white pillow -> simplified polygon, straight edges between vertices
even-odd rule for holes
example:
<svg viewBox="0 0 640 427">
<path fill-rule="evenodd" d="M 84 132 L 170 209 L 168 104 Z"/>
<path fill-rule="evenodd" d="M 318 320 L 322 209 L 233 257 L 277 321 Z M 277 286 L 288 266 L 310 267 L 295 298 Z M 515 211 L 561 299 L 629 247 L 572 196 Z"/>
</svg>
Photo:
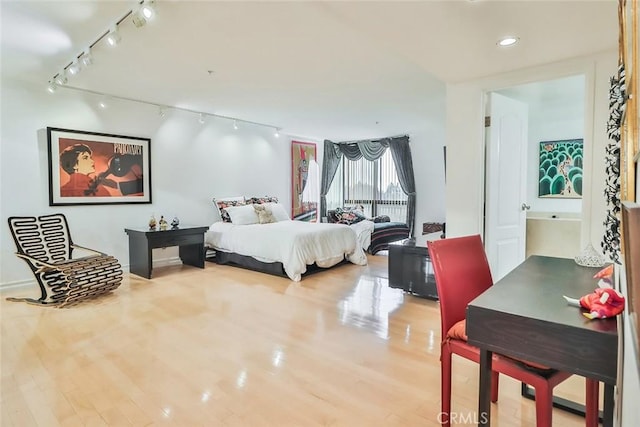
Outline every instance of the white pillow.
<svg viewBox="0 0 640 427">
<path fill-rule="evenodd" d="M 240 206 L 230 206 L 225 208 L 230 217 L 232 224 L 237 225 L 244 225 L 257 224 L 259 221 L 258 216 L 255 211 L 252 205 L 244 205 Z"/>
<path fill-rule="evenodd" d="M 283 221 L 290 220 L 290 217 L 283 205 L 279 203 L 266 203 L 265 205 L 269 207 L 271 210 L 273 215 L 278 222 Z"/>
</svg>

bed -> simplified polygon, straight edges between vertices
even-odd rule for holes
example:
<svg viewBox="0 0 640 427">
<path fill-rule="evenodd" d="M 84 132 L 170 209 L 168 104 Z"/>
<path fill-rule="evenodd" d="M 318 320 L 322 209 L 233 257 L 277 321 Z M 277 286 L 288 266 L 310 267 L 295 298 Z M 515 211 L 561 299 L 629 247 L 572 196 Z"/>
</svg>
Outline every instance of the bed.
<svg viewBox="0 0 640 427">
<path fill-rule="evenodd" d="M 246 198 L 238 197 L 234 200 L 214 201 L 219 209 L 221 220 L 213 223 L 205 234 L 205 246 L 216 251 L 215 261 L 220 264 L 230 264 L 272 274 L 283 275 L 294 281 L 300 281 L 303 275 L 311 270 L 325 269 L 346 261 L 359 265 L 367 265 L 367 257 L 363 246 L 368 243 L 374 223 L 353 227 L 341 224 L 313 223 L 291 220 L 282 205 L 274 198 Z"/>
</svg>

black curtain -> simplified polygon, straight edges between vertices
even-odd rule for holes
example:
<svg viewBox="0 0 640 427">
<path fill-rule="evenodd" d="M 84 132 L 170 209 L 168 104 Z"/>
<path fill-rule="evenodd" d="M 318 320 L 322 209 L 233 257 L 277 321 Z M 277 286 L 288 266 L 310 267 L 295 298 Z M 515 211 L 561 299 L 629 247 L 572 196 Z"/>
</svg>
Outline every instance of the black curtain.
<svg viewBox="0 0 640 427">
<path fill-rule="evenodd" d="M 320 201 L 320 218 L 326 217 L 326 195 L 329 190 L 341 160 L 342 155 L 339 149 L 338 145 L 329 140 L 324 140 L 324 148 L 322 172 L 321 176 Z"/>
<path fill-rule="evenodd" d="M 391 147 L 391 151 L 401 187 L 403 191 L 408 197 L 406 222 L 410 230 L 410 237 L 414 237 L 416 195 L 414 175 L 408 136 L 373 140 L 366 140 L 335 143 L 329 140 L 325 140 L 321 184 L 321 204 L 320 209 L 322 218 L 326 216 L 326 197 L 343 154 L 350 161 L 356 161 L 363 157 L 369 161 L 373 161 L 381 157 L 387 148 Z"/>
</svg>

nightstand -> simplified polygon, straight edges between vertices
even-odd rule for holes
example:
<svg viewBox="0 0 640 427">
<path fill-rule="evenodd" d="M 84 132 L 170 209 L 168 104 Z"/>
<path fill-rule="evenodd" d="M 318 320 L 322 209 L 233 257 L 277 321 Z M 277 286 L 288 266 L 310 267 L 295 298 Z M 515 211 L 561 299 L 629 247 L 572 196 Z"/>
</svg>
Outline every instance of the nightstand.
<svg viewBox="0 0 640 427">
<path fill-rule="evenodd" d="M 389 286 L 392 288 L 398 288 L 416 295 L 427 298 L 437 300 L 438 298 L 436 286 L 428 250 L 426 246 L 416 246 L 414 240 L 407 239 L 399 242 L 390 243 L 388 257 Z"/>
<path fill-rule="evenodd" d="M 129 268 L 131 273 L 150 279 L 152 272 L 152 249 L 176 246 L 179 246 L 179 256 L 184 264 L 204 268 L 205 255 L 204 238 L 204 233 L 210 228 L 206 226 L 190 226 L 182 225 L 178 228 L 174 228 L 160 231 L 140 228 L 141 229 L 128 228 L 124 230 L 129 235 Z"/>
</svg>

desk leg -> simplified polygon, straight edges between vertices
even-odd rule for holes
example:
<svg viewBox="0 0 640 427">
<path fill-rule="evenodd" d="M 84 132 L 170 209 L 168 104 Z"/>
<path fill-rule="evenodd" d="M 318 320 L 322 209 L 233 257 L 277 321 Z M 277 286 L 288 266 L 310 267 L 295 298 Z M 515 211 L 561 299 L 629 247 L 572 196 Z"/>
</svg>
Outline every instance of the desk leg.
<svg viewBox="0 0 640 427">
<path fill-rule="evenodd" d="M 614 386 L 605 382 L 604 392 L 603 415 L 603 427 L 613 427 L 614 403 Z"/>
<path fill-rule="evenodd" d="M 491 392 L 491 383 L 492 355 L 491 351 L 480 349 L 480 357 L 479 396 L 478 423 L 479 426 L 490 426 Z"/>
</svg>

